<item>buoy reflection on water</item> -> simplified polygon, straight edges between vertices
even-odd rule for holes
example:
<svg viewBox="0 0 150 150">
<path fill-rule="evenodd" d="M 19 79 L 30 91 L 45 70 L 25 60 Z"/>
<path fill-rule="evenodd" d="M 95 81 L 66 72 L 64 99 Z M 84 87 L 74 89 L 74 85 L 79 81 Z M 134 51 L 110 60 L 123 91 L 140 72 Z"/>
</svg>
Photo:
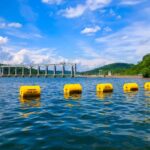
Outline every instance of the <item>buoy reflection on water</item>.
<svg viewBox="0 0 150 150">
<path fill-rule="evenodd" d="M 28 111 L 26 112 L 22 112 L 21 115 L 23 118 L 26 118 L 33 114 L 39 114 L 37 112 L 32 110 L 31 112 L 30 108 L 40 108 L 41 107 L 40 96 L 35 96 L 37 97 L 29 97 L 23 98 L 25 97 L 20 97 L 21 109 L 26 110 Z"/>
<path fill-rule="evenodd" d="M 112 92 L 106 92 L 108 93 L 100 92 L 96 92 L 97 98 L 101 100 L 104 100 L 106 98 L 111 98 L 112 94 Z"/>
<path fill-rule="evenodd" d="M 64 98 L 67 100 L 72 99 L 73 100 L 77 100 L 81 99 L 81 94 L 79 93 L 64 93 Z"/>
</svg>

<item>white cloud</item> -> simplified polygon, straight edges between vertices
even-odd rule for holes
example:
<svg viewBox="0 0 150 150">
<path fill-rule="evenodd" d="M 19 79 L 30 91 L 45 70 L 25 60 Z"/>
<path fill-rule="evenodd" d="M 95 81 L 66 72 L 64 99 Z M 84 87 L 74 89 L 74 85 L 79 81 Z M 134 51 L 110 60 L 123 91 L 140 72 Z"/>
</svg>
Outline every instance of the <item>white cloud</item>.
<svg viewBox="0 0 150 150">
<path fill-rule="evenodd" d="M 2 21 L 0 21 L 0 28 L 21 28 L 22 26 L 23 25 L 17 22 L 13 22 L 9 23 Z"/>
<path fill-rule="evenodd" d="M 54 51 L 56 50 L 48 48 L 36 49 L 28 49 L 24 48 L 20 49 L 17 51 L 10 47 L 2 47 L 1 45 L 0 50 L 0 57 L 1 63 L 6 64 L 32 64 L 30 63 L 37 64 L 43 64 L 54 63 L 58 63 L 63 62 L 68 60 L 63 57 L 56 55 Z"/>
<path fill-rule="evenodd" d="M 22 26 L 22 24 L 15 22 L 11 22 L 13 23 L 9 23 L 8 26 L 8 27 L 21 28 Z"/>
<path fill-rule="evenodd" d="M 26 49 L 22 49 L 12 55 L 12 59 L 9 61 L 13 64 L 17 64 L 15 63 L 19 64 L 24 63 L 33 63 L 37 64 L 38 63 L 47 62 L 47 61 L 49 57 L 48 55 L 43 55 L 38 52 L 33 52 L 30 50 Z"/>
<path fill-rule="evenodd" d="M 81 32 L 83 34 L 87 34 L 87 35 L 98 32 L 98 31 L 102 29 L 98 26 L 94 26 L 96 27 L 88 27 L 84 28 Z"/>
<path fill-rule="evenodd" d="M 97 9 L 102 8 L 111 2 L 111 0 L 87 0 L 86 3 L 87 7 L 91 10 L 92 10 L 92 11 Z"/>
<path fill-rule="evenodd" d="M 122 61 L 131 63 L 135 63 L 142 58 L 145 54 L 150 53 L 150 28 L 149 24 L 145 23 L 137 22 L 119 31 L 108 36 L 97 38 L 96 40 L 102 47 L 103 45 L 104 53 L 105 54 L 109 55 L 117 61 Z"/>
<path fill-rule="evenodd" d="M 112 0 L 86 0 L 85 4 L 79 4 L 75 7 L 66 8 L 65 10 L 61 11 L 64 17 L 65 16 L 67 18 L 73 18 L 81 16 L 87 11 L 94 11 L 98 9 L 102 8 L 109 4 L 111 1 Z"/>
<path fill-rule="evenodd" d="M 121 0 L 120 4 L 125 5 L 134 5 L 144 2 L 146 0 Z"/>
<path fill-rule="evenodd" d="M 0 46 L 2 44 L 6 44 L 8 42 L 8 38 L 6 37 L 4 37 L 0 36 Z"/>
<path fill-rule="evenodd" d="M 42 2 L 46 4 L 51 4 L 49 5 L 54 4 L 59 4 L 64 0 L 42 0 Z"/>
<path fill-rule="evenodd" d="M 82 5 L 77 5 L 77 7 L 73 8 L 72 7 L 68 8 L 67 7 L 65 11 L 62 11 L 64 16 L 67 18 L 73 18 L 78 17 L 82 15 L 86 9 L 87 8 Z"/>
</svg>

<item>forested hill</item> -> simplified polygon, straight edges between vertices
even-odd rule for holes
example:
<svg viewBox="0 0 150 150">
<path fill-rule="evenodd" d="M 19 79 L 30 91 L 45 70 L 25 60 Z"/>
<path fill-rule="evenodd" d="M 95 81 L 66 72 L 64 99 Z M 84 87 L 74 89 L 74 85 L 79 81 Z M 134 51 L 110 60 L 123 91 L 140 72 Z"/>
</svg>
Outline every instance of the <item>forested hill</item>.
<svg viewBox="0 0 150 150">
<path fill-rule="evenodd" d="M 141 62 L 140 62 L 136 65 L 131 68 L 126 70 L 124 73 L 125 74 L 132 75 L 141 74 L 145 77 L 150 77 L 150 54 L 148 54 L 144 56 Z"/>
<path fill-rule="evenodd" d="M 97 68 L 89 71 L 83 72 L 80 74 L 88 74 L 89 75 L 102 73 L 103 74 L 107 74 L 108 72 L 109 71 L 110 71 L 114 74 L 120 74 L 120 73 L 125 71 L 125 70 L 133 67 L 134 65 L 133 64 L 121 63 L 114 63 L 112 64 L 106 65 L 102 67 Z"/>
</svg>

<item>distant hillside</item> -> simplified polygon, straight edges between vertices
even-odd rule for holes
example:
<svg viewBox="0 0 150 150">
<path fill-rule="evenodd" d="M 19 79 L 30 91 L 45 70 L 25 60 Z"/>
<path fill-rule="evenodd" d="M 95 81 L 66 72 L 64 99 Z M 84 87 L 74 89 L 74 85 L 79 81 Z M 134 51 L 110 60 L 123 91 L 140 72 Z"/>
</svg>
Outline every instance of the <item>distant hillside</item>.
<svg viewBox="0 0 150 150">
<path fill-rule="evenodd" d="M 102 67 L 101 67 L 88 71 L 80 73 L 84 75 L 87 74 L 85 75 L 99 74 L 99 73 L 104 74 L 108 74 L 108 71 L 111 71 L 112 74 L 121 74 L 126 70 L 133 67 L 134 65 L 133 64 L 121 63 L 115 63 L 107 65 L 106 65 Z"/>
<path fill-rule="evenodd" d="M 141 62 L 140 62 L 136 65 L 131 68 L 126 70 L 124 73 L 124 74 L 133 75 L 139 74 L 143 74 L 143 77 L 150 77 L 150 54 L 148 54 L 144 56 Z"/>
</svg>

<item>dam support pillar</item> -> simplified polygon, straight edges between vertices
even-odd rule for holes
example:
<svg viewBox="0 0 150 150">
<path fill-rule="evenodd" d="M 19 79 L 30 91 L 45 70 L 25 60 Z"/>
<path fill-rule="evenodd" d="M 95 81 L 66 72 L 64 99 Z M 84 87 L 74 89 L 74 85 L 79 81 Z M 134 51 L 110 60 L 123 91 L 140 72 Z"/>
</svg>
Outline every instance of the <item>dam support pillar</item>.
<svg viewBox="0 0 150 150">
<path fill-rule="evenodd" d="M 4 75 L 4 67 L 2 67 L 2 78 Z"/>
<path fill-rule="evenodd" d="M 32 77 L 32 66 L 30 66 L 29 71 L 29 77 Z"/>
<path fill-rule="evenodd" d="M 17 67 L 15 67 L 15 77 L 17 77 Z"/>
<path fill-rule="evenodd" d="M 74 77 L 74 68 L 72 64 L 71 67 L 71 77 Z"/>
<path fill-rule="evenodd" d="M 49 76 L 48 75 L 48 66 L 46 64 L 45 69 L 45 77 Z"/>
<path fill-rule="evenodd" d="M 54 65 L 53 77 L 56 77 L 56 65 Z"/>
<path fill-rule="evenodd" d="M 65 73 L 65 65 L 63 63 L 62 68 L 62 77 L 64 77 Z"/>
<path fill-rule="evenodd" d="M 10 77 L 10 73 L 11 69 L 12 68 L 8 67 L 8 77 Z"/>
<path fill-rule="evenodd" d="M 38 64 L 37 71 L 37 77 L 41 76 L 40 75 L 40 66 Z"/>
<path fill-rule="evenodd" d="M 76 71 L 77 69 L 76 64 L 74 64 L 74 78 L 76 75 Z"/>
<path fill-rule="evenodd" d="M 24 65 L 22 68 L 22 77 L 24 77 Z"/>
<path fill-rule="evenodd" d="M 0 76 L 3 77 L 4 75 L 4 67 L 1 67 L 0 70 Z"/>
</svg>

